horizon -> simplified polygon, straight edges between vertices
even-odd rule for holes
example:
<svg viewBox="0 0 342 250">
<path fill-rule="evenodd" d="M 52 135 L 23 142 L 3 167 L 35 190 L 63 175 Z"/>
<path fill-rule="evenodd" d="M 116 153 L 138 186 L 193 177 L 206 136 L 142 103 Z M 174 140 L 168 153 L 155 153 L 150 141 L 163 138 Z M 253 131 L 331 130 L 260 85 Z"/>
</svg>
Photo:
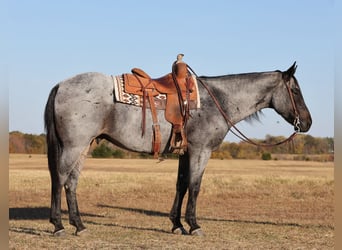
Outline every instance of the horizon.
<svg viewBox="0 0 342 250">
<path fill-rule="evenodd" d="M 26 133 L 21 131 L 15 130 L 7 132 L 10 134 L 13 133 L 18 133 L 30 135 L 36 136 L 40 136 L 42 135 L 46 136 L 46 132 L 40 133 L 41 134 L 30 133 Z M 257 140 L 263 140 L 267 138 L 265 137 L 282 137 L 286 138 L 288 136 L 282 135 L 278 135 L 266 134 L 264 138 L 250 138 L 248 139 Z M 322 138 L 320 139 L 330 138 L 334 139 L 334 136 L 330 137 L 331 136 L 322 136 L 324 137 L 317 136 L 313 136 L 309 133 L 298 133 L 297 136 L 299 135 L 306 136 L 311 136 L 315 138 Z M 225 138 L 223 142 L 227 142 L 231 143 L 235 142 L 239 143 L 240 142 L 247 142 L 245 141 L 240 140 L 236 141 L 230 141 Z M 235 135 L 232 136 L 234 136 L 238 139 Z M 109 142 L 111 141 L 106 140 Z"/>
</svg>

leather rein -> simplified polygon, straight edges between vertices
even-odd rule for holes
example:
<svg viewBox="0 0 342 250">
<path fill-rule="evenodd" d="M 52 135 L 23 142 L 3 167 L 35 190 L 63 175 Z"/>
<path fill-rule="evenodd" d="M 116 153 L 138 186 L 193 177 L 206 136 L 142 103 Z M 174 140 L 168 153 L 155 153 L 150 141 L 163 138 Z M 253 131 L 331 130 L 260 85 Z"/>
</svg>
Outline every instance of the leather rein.
<svg viewBox="0 0 342 250">
<path fill-rule="evenodd" d="M 289 85 L 289 81 L 285 83 L 287 89 L 290 97 L 291 102 L 295 115 L 294 123 L 293 124 L 295 130 L 296 131 L 292 134 L 286 139 L 279 142 L 270 144 L 266 143 L 259 143 L 252 140 L 242 133 L 235 125 L 227 115 L 222 108 L 222 107 L 215 96 L 209 88 L 198 76 L 194 71 L 189 65 L 187 65 L 188 69 L 195 75 L 197 79 L 207 91 L 211 97 L 220 112 L 224 118 L 228 125 L 229 125 L 236 130 L 235 131 L 231 130 L 230 131 L 236 136 L 243 141 L 259 147 L 272 147 L 280 145 L 293 140 L 296 135 L 300 132 L 300 126 L 299 128 L 300 122 L 299 113 L 296 104 L 294 100 L 293 94 L 291 90 Z"/>
</svg>

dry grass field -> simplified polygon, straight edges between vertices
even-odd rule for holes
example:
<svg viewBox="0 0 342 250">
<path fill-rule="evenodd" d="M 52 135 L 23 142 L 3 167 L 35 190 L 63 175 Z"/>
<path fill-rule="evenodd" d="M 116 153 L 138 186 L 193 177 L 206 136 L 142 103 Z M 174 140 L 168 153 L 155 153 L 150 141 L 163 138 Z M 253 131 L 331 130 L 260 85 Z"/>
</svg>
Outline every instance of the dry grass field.
<svg viewBox="0 0 342 250">
<path fill-rule="evenodd" d="M 88 230 L 87 236 L 79 237 L 73 235 L 74 228 L 68 224 L 67 207 L 64 194 L 62 198 L 63 220 L 67 233 L 66 237 L 58 238 L 52 236 L 53 225 L 49 223 L 50 183 L 46 155 L 10 155 L 9 162 L 9 249 L 232 249 L 334 249 L 334 167 L 332 162 L 323 163 L 317 162 L 237 160 L 210 160 L 203 178 L 201 192 L 199 196 L 197 213 L 199 222 L 205 233 L 204 237 L 174 235 L 170 233 L 171 223 L 167 217 L 174 198 L 178 162 L 174 160 L 168 160 L 158 163 L 154 160 L 87 159 L 86 163 L 81 175 L 78 188 L 78 200 L 83 220 Z"/>
</svg>

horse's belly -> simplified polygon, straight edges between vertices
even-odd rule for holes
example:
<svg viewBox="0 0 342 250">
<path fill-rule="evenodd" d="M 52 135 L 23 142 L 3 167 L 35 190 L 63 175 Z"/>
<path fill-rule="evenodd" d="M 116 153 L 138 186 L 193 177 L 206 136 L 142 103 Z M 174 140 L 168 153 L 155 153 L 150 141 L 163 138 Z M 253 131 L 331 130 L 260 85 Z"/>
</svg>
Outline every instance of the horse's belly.
<svg viewBox="0 0 342 250">
<path fill-rule="evenodd" d="M 153 129 L 153 125 L 151 113 L 149 109 L 146 110 L 145 124 L 145 128 L 143 132 L 142 113 L 142 108 L 130 105 L 118 103 L 115 103 L 107 124 L 106 125 L 106 133 L 110 136 L 114 143 L 125 148 L 133 151 L 142 152 L 152 152 Z M 164 149 L 170 137 L 171 133 L 171 124 L 166 121 L 164 115 L 164 111 L 158 111 L 158 123 L 160 127 L 161 137 L 161 149 Z"/>
</svg>

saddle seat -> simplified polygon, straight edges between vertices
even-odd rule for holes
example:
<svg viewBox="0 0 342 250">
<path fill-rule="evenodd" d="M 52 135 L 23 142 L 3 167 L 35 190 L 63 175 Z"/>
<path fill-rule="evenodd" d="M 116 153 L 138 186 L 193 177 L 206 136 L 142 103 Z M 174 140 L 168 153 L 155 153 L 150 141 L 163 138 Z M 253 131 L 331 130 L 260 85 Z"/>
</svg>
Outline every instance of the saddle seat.
<svg viewBox="0 0 342 250">
<path fill-rule="evenodd" d="M 134 68 L 131 70 L 132 74 L 124 74 L 125 87 L 125 91 L 128 93 L 135 94 L 143 96 L 143 91 L 149 91 L 154 96 L 160 94 L 177 94 L 178 92 L 173 78 L 172 73 L 169 73 L 164 76 L 157 78 L 152 79 L 146 72 L 139 68 Z M 184 100 L 186 98 L 186 94 L 187 88 L 191 94 L 193 92 L 194 84 L 194 80 L 189 76 L 188 78 L 189 84 L 187 87 L 186 80 L 187 82 L 187 77 L 176 77 Z"/>
</svg>

